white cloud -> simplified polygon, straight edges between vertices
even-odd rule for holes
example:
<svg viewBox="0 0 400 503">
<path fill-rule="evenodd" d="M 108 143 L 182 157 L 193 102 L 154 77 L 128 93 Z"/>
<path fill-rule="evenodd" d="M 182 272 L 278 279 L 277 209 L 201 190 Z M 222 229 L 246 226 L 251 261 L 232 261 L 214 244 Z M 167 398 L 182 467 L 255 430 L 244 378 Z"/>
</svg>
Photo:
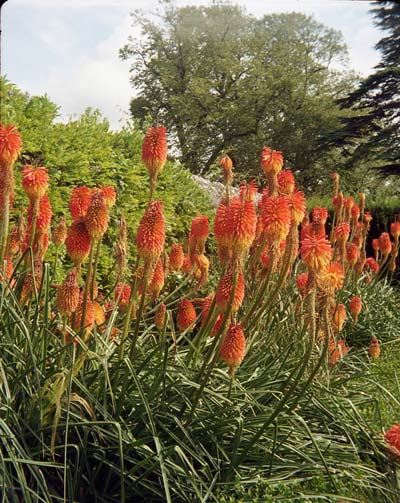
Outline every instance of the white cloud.
<svg viewBox="0 0 400 503">
<path fill-rule="evenodd" d="M 55 102 L 61 105 L 61 112 L 63 117 L 81 113 L 88 107 L 99 108 L 103 114 L 109 119 L 112 127 L 117 129 L 120 119 L 125 118 L 129 107 L 129 101 L 133 94 L 129 81 L 129 62 L 119 61 L 118 52 L 132 32 L 130 15 L 121 19 L 111 35 L 96 46 L 93 54 L 78 54 L 72 66 L 65 68 L 58 66 L 51 71 L 47 82 L 46 91 Z"/>
</svg>

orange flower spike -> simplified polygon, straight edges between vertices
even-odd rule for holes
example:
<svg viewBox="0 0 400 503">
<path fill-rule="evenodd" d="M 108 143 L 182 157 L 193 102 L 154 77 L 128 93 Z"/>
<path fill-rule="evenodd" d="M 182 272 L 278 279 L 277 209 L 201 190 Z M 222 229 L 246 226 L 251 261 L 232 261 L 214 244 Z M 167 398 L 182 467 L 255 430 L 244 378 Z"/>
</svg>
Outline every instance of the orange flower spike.
<svg viewBox="0 0 400 503">
<path fill-rule="evenodd" d="M 52 233 L 52 240 L 56 247 L 61 246 L 65 243 L 65 242 L 67 235 L 67 230 L 66 219 L 63 215 L 55 226 Z"/>
<path fill-rule="evenodd" d="M 209 268 L 210 264 L 208 258 L 203 254 L 199 254 L 201 255 L 195 255 L 194 258 L 194 263 L 196 268 L 196 272 L 197 270 L 199 274 L 198 279 L 199 286 L 200 288 L 207 284 L 207 280 L 208 282 Z"/>
<path fill-rule="evenodd" d="M 68 230 L 67 237 L 65 242 L 67 254 L 77 267 L 85 260 L 89 254 L 91 244 L 91 240 L 84 222 L 82 220 L 78 220 L 73 222 Z"/>
<path fill-rule="evenodd" d="M 398 243 L 400 235 L 400 221 L 394 221 L 396 222 L 392 222 L 390 226 L 390 232 L 393 237 L 394 238 L 396 243 Z"/>
<path fill-rule="evenodd" d="M 346 246 L 346 263 L 352 267 L 356 264 L 360 257 L 360 248 L 354 243 L 347 243 Z"/>
<path fill-rule="evenodd" d="M 166 128 L 162 125 L 157 127 L 151 127 L 147 130 L 142 147 L 142 159 L 148 170 L 150 176 L 155 173 L 157 175 L 163 167 L 167 159 L 167 145 Z"/>
<path fill-rule="evenodd" d="M 338 242 L 338 244 L 343 245 L 347 242 L 348 239 L 350 234 L 350 228 L 349 224 L 346 222 L 335 226 L 334 231 L 334 240 Z"/>
<path fill-rule="evenodd" d="M 261 165 L 265 175 L 268 177 L 269 174 L 272 173 L 278 174 L 281 170 L 283 165 L 283 156 L 281 151 L 276 151 L 271 149 L 267 147 L 263 147 L 261 158 Z"/>
<path fill-rule="evenodd" d="M 362 309 L 362 302 L 360 297 L 358 296 L 353 296 L 350 300 L 348 305 L 349 309 L 354 321 L 357 322 Z"/>
<path fill-rule="evenodd" d="M 92 301 L 93 308 L 94 314 L 94 322 L 97 326 L 101 326 L 105 321 L 106 320 L 104 308 L 97 302 L 96 301 Z"/>
<path fill-rule="evenodd" d="M 20 250 L 21 248 L 21 239 L 19 229 L 17 225 L 14 225 L 9 235 L 7 247 L 7 253 L 12 256 L 16 255 Z"/>
<path fill-rule="evenodd" d="M 155 263 L 164 249 L 165 241 L 165 222 L 163 214 L 163 206 L 161 201 L 150 201 L 143 216 L 140 221 L 136 237 L 136 243 L 138 251 L 141 257 L 147 265 Z"/>
<path fill-rule="evenodd" d="M 231 185 L 231 184 L 233 180 L 233 163 L 231 158 L 227 155 L 225 155 L 225 156 L 221 158 L 220 163 L 219 163 L 223 171 L 224 179 L 224 184 L 227 185 Z"/>
<path fill-rule="evenodd" d="M 310 270 L 318 273 L 324 270 L 332 258 L 333 255 L 333 251 L 329 241 L 327 240 L 325 236 L 318 235 L 311 227 L 306 229 L 303 229 L 304 231 L 301 241 L 300 254 L 302 259 Z"/>
<path fill-rule="evenodd" d="M 87 335 L 90 332 L 95 322 L 95 309 L 92 302 L 90 298 L 87 298 L 86 303 L 86 308 L 85 319 L 83 325 L 84 330 Z M 77 308 L 75 312 L 75 319 L 73 327 L 75 331 L 79 331 L 81 326 L 81 319 L 83 315 L 83 296 L 81 293 L 79 300 Z"/>
<path fill-rule="evenodd" d="M 321 280 L 320 282 L 323 289 L 329 292 L 332 292 L 341 288 L 342 288 L 344 280 L 344 272 L 343 268 L 341 264 L 336 262 L 331 262 L 321 274 Z"/>
<path fill-rule="evenodd" d="M 219 258 L 222 263 L 228 263 L 232 255 L 232 243 L 229 238 L 227 225 L 229 213 L 229 209 L 224 200 L 218 205 L 216 212 L 214 223 L 214 235 L 218 245 L 218 252 Z"/>
<path fill-rule="evenodd" d="M 309 288 L 308 281 L 309 277 L 308 273 L 302 273 L 297 276 L 296 281 L 296 285 L 300 293 L 302 298 L 305 298 L 309 290 Z"/>
<path fill-rule="evenodd" d="M 334 311 L 332 321 L 333 328 L 334 328 L 336 332 L 340 332 L 342 329 L 345 322 L 347 318 L 346 310 L 344 304 L 339 303 Z"/>
<path fill-rule="evenodd" d="M 400 424 L 395 424 L 397 425 L 393 425 L 385 434 L 384 437 L 385 439 L 394 450 L 392 453 L 396 455 L 396 457 L 400 459 Z"/>
<path fill-rule="evenodd" d="M 328 218 L 328 212 L 327 208 L 321 207 L 314 207 L 312 211 L 312 220 L 313 224 L 318 224 L 325 225 Z"/>
<path fill-rule="evenodd" d="M 369 257 L 369 258 L 366 259 L 364 267 L 367 271 L 372 271 L 370 272 L 376 273 L 379 271 L 380 267 L 379 265 L 374 258 Z"/>
<path fill-rule="evenodd" d="M 171 246 L 171 250 L 169 256 L 169 270 L 172 271 L 178 271 L 182 268 L 184 260 L 184 252 L 182 246 L 179 244 L 174 244 Z"/>
<path fill-rule="evenodd" d="M 262 265 L 263 269 L 268 270 L 270 270 L 269 269 L 271 265 L 270 251 L 270 247 L 267 245 L 266 245 L 263 250 L 260 257 L 260 261 Z"/>
<path fill-rule="evenodd" d="M 234 256 L 239 258 L 244 256 L 248 251 L 255 237 L 257 218 L 254 204 L 252 200 L 242 200 L 239 196 L 232 199 L 229 209 L 226 225 L 228 239 Z"/>
<path fill-rule="evenodd" d="M 73 220 L 75 221 L 85 216 L 88 208 L 91 202 L 91 189 L 85 186 L 77 187 L 72 190 L 69 206 L 70 212 Z"/>
<path fill-rule="evenodd" d="M 270 242 L 280 243 L 285 240 L 289 232 L 291 220 L 291 217 L 289 207 L 288 200 L 285 196 L 279 195 L 278 196 L 264 197 L 263 195 L 263 203 L 262 216 L 264 228 L 264 234 Z"/>
<path fill-rule="evenodd" d="M 279 192 L 282 194 L 288 195 L 292 194 L 295 188 L 295 181 L 294 176 L 291 170 L 282 170 L 277 174 Z"/>
<path fill-rule="evenodd" d="M 189 238 L 189 242 L 190 252 L 193 254 L 200 254 L 204 253 L 205 248 L 205 244 L 209 233 L 209 224 L 207 216 L 202 215 L 196 217 L 192 220 Z"/>
<path fill-rule="evenodd" d="M 118 307 L 122 310 L 126 309 L 128 306 L 130 300 L 131 294 L 131 288 L 129 284 L 118 283 L 115 289 L 114 296 L 115 301 L 118 303 Z"/>
<path fill-rule="evenodd" d="M 115 204 L 117 195 L 115 189 L 111 186 L 105 186 L 99 188 L 103 196 L 105 205 L 106 205 L 107 209 L 109 209 Z"/>
<path fill-rule="evenodd" d="M 295 190 L 287 197 L 291 220 L 294 225 L 299 225 L 302 221 L 304 217 L 306 210 L 306 204 L 305 197 L 303 192 L 299 190 Z"/>
<path fill-rule="evenodd" d="M 373 359 L 377 359 L 380 355 L 381 353 L 381 348 L 380 343 L 376 336 L 372 336 L 372 338 L 369 346 L 368 351 L 369 356 Z"/>
<path fill-rule="evenodd" d="M 233 313 L 239 309 L 244 299 L 245 287 L 245 279 L 242 270 L 239 268 L 237 272 L 236 287 L 232 296 L 232 291 L 234 287 L 234 282 L 235 276 L 231 267 L 219 281 L 216 293 L 216 304 L 221 311 L 225 312 L 228 310 L 231 297 L 233 297 L 231 311 Z"/>
<path fill-rule="evenodd" d="M 109 216 L 108 209 L 105 203 L 104 197 L 101 191 L 97 189 L 92 193 L 91 201 L 83 220 L 86 226 L 88 232 L 92 240 L 100 240 L 107 230 L 109 222 Z"/>
<path fill-rule="evenodd" d="M 338 340 L 336 346 L 334 341 L 330 341 L 329 345 L 330 357 L 330 365 L 333 366 L 341 359 L 346 355 L 350 348 L 346 346 L 343 340 Z"/>
<path fill-rule="evenodd" d="M 153 302 L 158 297 L 163 287 L 164 287 L 165 279 L 163 264 L 161 259 L 158 259 L 157 263 L 154 269 L 152 277 L 148 287 L 148 292 L 152 297 Z"/>
<path fill-rule="evenodd" d="M 207 320 L 211 307 L 213 300 L 213 296 L 211 295 L 202 300 L 201 305 L 201 316 L 200 327 L 204 326 Z"/>
<path fill-rule="evenodd" d="M 191 301 L 185 298 L 180 301 L 178 308 L 177 319 L 177 326 L 179 331 L 182 332 L 186 330 L 189 332 L 193 331 L 197 317 L 195 309 Z"/>
<path fill-rule="evenodd" d="M 28 165 L 23 168 L 22 179 L 22 185 L 25 192 L 30 201 L 38 200 L 44 196 L 48 189 L 49 183 L 49 177 L 47 169 L 44 167 L 35 167 Z"/>
<path fill-rule="evenodd" d="M 351 209 L 351 219 L 354 225 L 355 224 L 356 224 L 359 219 L 360 215 L 360 208 L 357 204 L 353 204 L 353 205 Z"/>
<path fill-rule="evenodd" d="M 277 175 L 281 169 L 283 164 L 283 158 L 281 152 L 272 150 L 264 146 L 261 157 L 261 165 L 264 173 L 268 181 L 269 191 L 271 196 L 275 196 L 278 192 L 278 184 Z"/>
<path fill-rule="evenodd" d="M 190 255 L 185 255 L 184 258 L 181 270 L 183 274 L 189 274 L 192 270 L 193 266 Z"/>
<path fill-rule="evenodd" d="M 344 199 L 343 194 L 344 193 L 340 192 L 338 194 L 333 197 L 333 205 L 336 217 L 338 221 L 340 220 L 339 216 L 340 217 L 343 206 Z"/>
<path fill-rule="evenodd" d="M 154 323 L 156 327 L 159 331 L 163 330 L 165 322 L 166 312 L 166 305 L 165 303 L 161 303 L 158 308 L 154 316 Z"/>
<path fill-rule="evenodd" d="M 373 251 L 374 249 L 375 260 L 378 260 L 379 250 L 379 240 L 378 238 L 374 238 L 371 243 L 372 245 Z"/>
<path fill-rule="evenodd" d="M 258 189 L 257 184 L 255 180 L 252 180 L 249 184 L 244 183 L 242 184 L 239 189 L 239 195 L 241 200 L 247 202 L 254 202 L 258 193 Z"/>
<path fill-rule="evenodd" d="M 4 126 L 0 124 L 0 168 L 3 168 L 15 162 L 22 148 L 22 142 L 20 134 L 16 128 L 16 127 L 12 125 Z"/>
<path fill-rule="evenodd" d="M 344 220 L 347 222 L 349 222 L 351 218 L 351 213 L 354 202 L 353 198 L 351 196 L 349 197 L 345 197 L 343 200 L 344 216 Z"/>
<path fill-rule="evenodd" d="M 381 252 L 384 257 L 388 256 L 392 250 L 392 244 L 390 238 L 389 233 L 385 232 L 380 235 L 379 240 L 379 248 Z"/>
<path fill-rule="evenodd" d="M 220 347 L 220 358 L 229 366 L 229 374 L 232 379 L 235 372 L 240 365 L 244 358 L 246 349 L 246 341 L 241 324 L 234 325 L 232 324 L 229 328 Z"/>
<path fill-rule="evenodd" d="M 80 291 L 78 283 L 78 277 L 76 269 L 72 269 L 67 275 L 65 280 L 63 284 L 59 288 L 57 294 L 57 307 L 62 316 L 70 317 L 76 311 L 79 301 L 80 295 Z"/>
</svg>

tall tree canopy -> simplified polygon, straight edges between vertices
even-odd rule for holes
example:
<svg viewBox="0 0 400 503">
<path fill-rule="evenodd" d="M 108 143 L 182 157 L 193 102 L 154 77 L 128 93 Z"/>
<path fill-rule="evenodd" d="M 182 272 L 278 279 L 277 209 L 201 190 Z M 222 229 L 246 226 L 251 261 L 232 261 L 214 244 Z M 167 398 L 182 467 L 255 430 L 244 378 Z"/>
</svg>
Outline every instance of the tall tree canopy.
<svg viewBox="0 0 400 503">
<path fill-rule="evenodd" d="M 377 44 L 376 48 L 381 52 L 382 56 L 380 63 L 375 67 L 376 71 L 361 82 L 357 89 L 339 102 L 344 107 L 351 107 L 353 115 L 345 120 L 343 128 L 335 135 L 334 140 L 339 144 L 347 146 L 351 155 L 349 159 L 349 164 L 368 159 L 371 164 L 385 174 L 400 174 L 400 5 L 399 1 L 379 1 L 379 6 L 372 9 L 376 25 L 387 33 Z"/>
<path fill-rule="evenodd" d="M 259 20 L 235 5 L 214 3 L 210 6 L 176 8 L 168 2 L 160 17 L 153 21 L 135 12 L 135 19 L 142 29 L 142 38 L 132 38 L 121 52 L 122 57 L 132 61 L 132 83 L 138 94 L 131 102 L 132 116 L 142 120 L 147 114 L 167 126 L 183 163 L 194 172 L 206 172 L 222 152 L 229 151 L 239 171 L 258 173 L 259 153 L 264 144 L 284 151 L 287 159 L 305 185 L 317 181 L 316 172 L 328 158 L 321 159 L 322 146 L 321 140 L 338 127 L 340 114 L 334 99 L 343 96 L 351 79 L 349 75 L 332 69 L 332 64 L 346 58 L 346 49 L 339 33 L 300 13 L 266 15 Z"/>
</svg>

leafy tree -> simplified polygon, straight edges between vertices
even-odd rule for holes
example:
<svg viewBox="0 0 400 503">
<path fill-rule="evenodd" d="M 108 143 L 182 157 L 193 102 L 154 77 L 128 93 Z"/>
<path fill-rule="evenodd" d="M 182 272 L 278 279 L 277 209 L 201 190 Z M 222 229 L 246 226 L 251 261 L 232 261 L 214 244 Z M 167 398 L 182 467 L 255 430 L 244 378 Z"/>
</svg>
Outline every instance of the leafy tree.
<svg viewBox="0 0 400 503">
<path fill-rule="evenodd" d="M 183 163 L 194 172 L 208 171 L 223 151 L 229 151 L 239 171 L 258 173 L 259 153 L 264 144 L 283 150 L 291 166 L 298 172 L 305 185 L 316 181 L 315 172 L 321 159 L 321 139 L 339 126 L 340 110 L 334 102 L 335 97 L 342 96 L 352 78 L 330 68 L 333 62 L 346 58 L 346 50 L 339 33 L 322 25 L 311 18 L 299 13 L 271 15 L 258 19 L 248 14 L 239 6 L 215 3 L 211 6 L 174 8 L 168 1 L 159 21 L 155 21 L 134 13 L 136 21 L 142 27 L 142 39 L 131 39 L 121 52 L 122 57 L 132 61 L 132 84 L 140 92 L 131 102 L 131 114 L 142 121 L 149 111 L 156 122 L 160 121 L 168 127 Z"/>
<path fill-rule="evenodd" d="M 332 139 L 336 144 L 345 146 L 350 154 L 348 164 L 352 165 L 356 162 L 368 160 L 372 167 L 378 168 L 381 173 L 400 175 L 400 136 L 399 131 L 400 109 L 400 4 L 396 1 L 380 1 L 378 6 L 372 9 L 376 25 L 387 33 L 377 44 L 376 48 L 381 51 L 382 57 L 380 63 L 375 67 L 376 71 L 362 81 L 356 89 L 340 102 L 343 107 L 351 107 L 352 116 L 345 120 L 343 126 Z"/>
</svg>

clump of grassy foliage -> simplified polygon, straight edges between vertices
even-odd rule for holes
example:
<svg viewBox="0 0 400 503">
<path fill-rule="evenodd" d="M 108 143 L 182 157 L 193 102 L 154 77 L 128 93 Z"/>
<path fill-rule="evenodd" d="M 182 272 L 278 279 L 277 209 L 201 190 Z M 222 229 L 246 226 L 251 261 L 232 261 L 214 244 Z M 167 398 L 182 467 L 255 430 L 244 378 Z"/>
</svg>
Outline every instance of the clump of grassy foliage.
<svg viewBox="0 0 400 503">
<path fill-rule="evenodd" d="M 260 234 L 250 247 L 228 263 L 197 242 L 193 227 L 185 251 L 190 265 L 185 272 L 170 272 L 159 296 L 146 296 L 149 280 L 147 256 L 137 255 L 127 269 L 110 270 L 110 282 L 101 286 L 99 297 L 94 294 L 93 278 L 96 271 L 95 251 L 100 239 L 91 238 L 92 253 L 79 269 L 80 294 L 88 296 L 79 309 L 82 322 L 77 324 L 78 308 L 69 316 L 62 315 L 57 294 L 60 286 L 53 283 L 54 267 L 41 256 L 42 249 L 31 245 L 14 257 L 10 274 L 2 273 L 0 311 L 0 489 L 4 502 L 151 502 L 310 501 L 396 502 L 399 497 L 395 461 L 388 454 L 382 434 L 366 413 L 374 399 L 369 393 L 373 373 L 370 369 L 361 380 L 360 374 L 371 367 L 364 353 L 378 315 L 387 330 L 387 346 L 397 334 L 385 315 L 379 314 L 380 306 L 368 300 L 378 290 L 392 291 L 362 266 L 357 272 L 335 242 L 325 244 L 343 267 L 340 287 L 319 286 L 326 270 L 298 256 L 297 224 L 293 226 L 291 253 L 284 253 L 271 236 Z M 217 295 L 202 327 L 199 318 L 184 328 L 176 325 L 182 297 L 195 303 L 216 291 L 228 267 L 234 268 L 226 307 L 220 307 Z M 247 348 L 243 361 L 226 369 L 219 356 L 230 324 L 242 322 Z M 347 319 L 344 329 L 335 317 L 337 302 L 347 302 L 355 293 L 363 298 L 363 312 L 357 324 Z M 119 280 L 131 283 L 128 309 L 122 307 L 114 289 Z M 245 296 L 232 313 L 241 270 L 246 282 Z M 85 324 L 91 302 L 96 302 L 104 316 Z M 300 294 L 295 284 L 298 273 L 308 271 L 307 291 Z M 276 178 L 269 176 L 269 191 L 262 204 L 276 196 Z M 198 274 L 207 252 L 211 265 L 209 278 Z M 164 303 L 167 315 L 156 328 L 154 315 Z M 347 356 L 339 350 L 339 341 L 352 347 Z M 225 321 L 215 330 L 216 317 L 223 313 Z M 31 226 L 32 244 L 40 238 Z M 259 260 L 267 245 L 269 260 Z M 245 198 L 255 190 L 248 185 L 244 190 Z M 357 221 L 352 224 L 352 239 L 357 234 Z M 238 196 L 231 204 L 245 204 Z M 40 258 L 40 274 L 33 274 Z M 225 195 L 230 198 L 228 176 Z M 367 230 L 368 224 L 361 220 L 361 229 Z M 360 245 L 365 247 L 365 233 Z M 31 278 L 27 294 L 27 277 Z"/>
</svg>

